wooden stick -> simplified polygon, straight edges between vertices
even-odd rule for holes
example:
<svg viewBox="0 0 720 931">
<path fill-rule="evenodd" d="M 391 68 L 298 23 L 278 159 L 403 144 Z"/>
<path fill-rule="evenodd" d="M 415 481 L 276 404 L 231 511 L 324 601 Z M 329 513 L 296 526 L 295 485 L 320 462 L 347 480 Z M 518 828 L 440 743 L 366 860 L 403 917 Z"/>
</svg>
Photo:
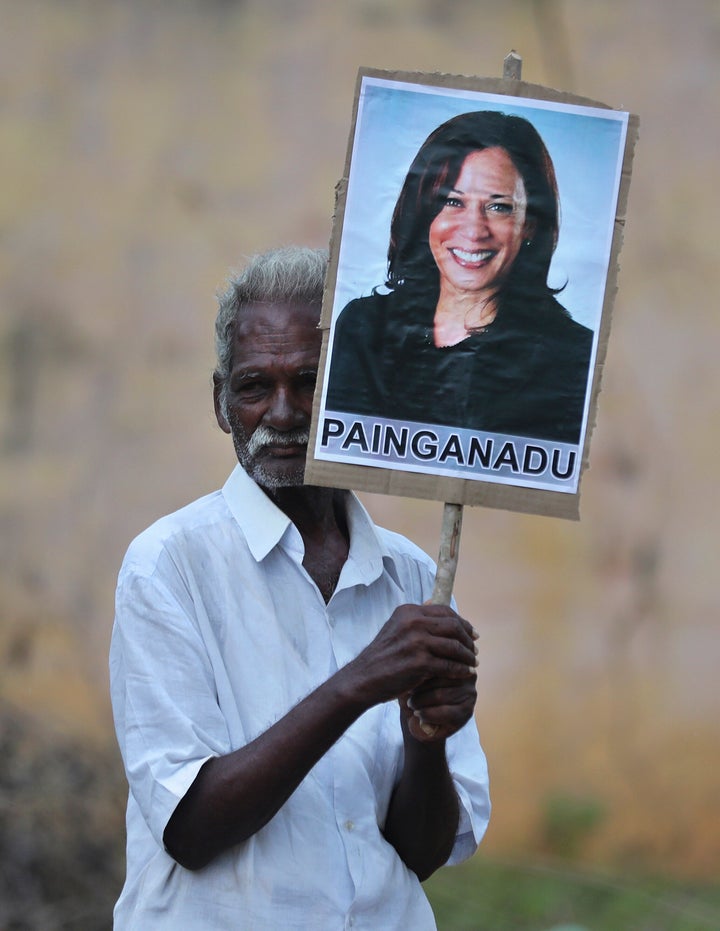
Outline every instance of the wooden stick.
<svg viewBox="0 0 720 931">
<path fill-rule="evenodd" d="M 451 600 L 459 553 L 463 511 L 463 505 L 458 504 L 444 503 L 438 560 L 433 592 L 429 601 L 430 604 L 449 605 Z M 438 730 L 438 726 L 426 723 L 420 723 L 421 730 L 429 737 L 434 737 Z"/>
<path fill-rule="evenodd" d="M 463 505 L 444 503 L 437 569 L 433 592 L 430 600 L 431 604 L 449 605 L 451 600 L 459 553 L 463 511 Z M 512 49 L 503 61 L 503 79 L 521 80 L 522 58 Z M 436 725 L 420 724 L 421 728 L 428 737 L 434 736 L 438 729 Z"/>
<path fill-rule="evenodd" d="M 430 601 L 431 604 L 450 605 L 459 552 L 463 510 L 463 505 L 446 503 L 444 504 L 439 553 L 434 588 Z"/>
<path fill-rule="evenodd" d="M 509 54 L 505 57 L 503 64 L 503 79 L 521 80 L 522 62 L 522 58 L 512 49 Z"/>
<path fill-rule="evenodd" d="M 449 604 L 451 599 L 459 552 L 463 507 L 462 505 L 445 503 L 443 514 L 438 562 L 434 588 L 430 603 L 435 604 Z M 512 49 L 503 61 L 503 79 L 521 80 L 522 58 Z"/>
</svg>

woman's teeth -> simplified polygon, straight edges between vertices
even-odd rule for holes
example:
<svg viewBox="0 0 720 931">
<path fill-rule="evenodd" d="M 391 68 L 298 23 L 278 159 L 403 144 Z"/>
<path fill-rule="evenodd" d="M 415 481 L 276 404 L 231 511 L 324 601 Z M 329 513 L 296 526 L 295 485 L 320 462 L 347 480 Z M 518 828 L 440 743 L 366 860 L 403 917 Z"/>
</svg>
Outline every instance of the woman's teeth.
<svg viewBox="0 0 720 931">
<path fill-rule="evenodd" d="M 456 248 L 450 250 L 454 256 L 464 262 L 471 263 L 478 263 L 484 261 L 486 261 L 492 257 L 493 253 L 491 250 L 487 250 L 476 252 L 469 252 Z"/>
</svg>

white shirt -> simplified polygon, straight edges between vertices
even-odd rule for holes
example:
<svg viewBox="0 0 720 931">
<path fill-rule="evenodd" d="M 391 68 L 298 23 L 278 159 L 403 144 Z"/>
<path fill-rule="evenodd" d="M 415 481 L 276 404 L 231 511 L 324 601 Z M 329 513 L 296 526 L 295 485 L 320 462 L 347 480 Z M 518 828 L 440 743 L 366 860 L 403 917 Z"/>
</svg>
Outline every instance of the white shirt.
<svg viewBox="0 0 720 931">
<path fill-rule="evenodd" d="M 197 872 L 182 869 L 163 849 L 163 832 L 175 808 L 208 758 L 231 752 L 257 737 L 371 641 L 399 603 L 423 603 L 432 591 L 434 568 L 431 559 L 403 537 L 375 527 L 355 495 L 347 495 L 351 551 L 328 605 L 302 565 L 303 545 L 297 529 L 238 465 L 222 489 L 157 522 L 132 542 L 120 571 L 110 661 L 112 699 L 117 733 L 130 787 L 127 815 L 127 878 L 115 911 L 115 929 L 148 931 L 209 929 L 307 931 L 423 931 L 436 925 L 420 883 L 381 834 L 391 794 L 402 768 L 402 739 L 397 702 L 376 706 L 360 717 L 314 767 L 268 825 Z M 461 804 L 461 819 L 450 863 L 470 857 L 486 829 L 489 813 L 486 765 L 473 721 L 447 742 L 448 759 Z"/>
</svg>

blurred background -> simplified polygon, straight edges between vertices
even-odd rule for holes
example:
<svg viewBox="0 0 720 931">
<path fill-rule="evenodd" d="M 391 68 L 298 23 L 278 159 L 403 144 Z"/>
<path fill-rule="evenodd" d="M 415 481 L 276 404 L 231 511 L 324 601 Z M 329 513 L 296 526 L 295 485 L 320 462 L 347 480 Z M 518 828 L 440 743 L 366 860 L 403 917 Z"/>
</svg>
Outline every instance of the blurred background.
<svg viewBox="0 0 720 931">
<path fill-rule="evenodd" d="M 717 544 L 720 399 L 716 167 L 720 138 L 720 6 L 716 0 L 504 0 L 0 0 L 0 596 L 0 930 L 107 929 L 124 873 L 124 785 L 107 696 L 107 661 L 116 574 L 129 540 L 157 517 L 221 485 L 233 464 L 233 449 L 213 421 L 210 386 L 215 291 L 247 254 L 280 244 L 328 245 L 336 182 L 342 174 L 358 66 L 499 76 L 510 48 L 523 56 L 523 77 L 638 113 L 641 121 L 613 322 L 579 523 L 467 508 L 456 593 L 462 611 L 482 632 L 478 722 L 490 764 L 495 813 L 480 855 L 460 870 L 444 870 L 428 885 L 442 929 L 646 929 L 720 928 L 720 841 Z M 375 517 L 436 554 L 441 503 L 363 496 Z"/>
</svg>

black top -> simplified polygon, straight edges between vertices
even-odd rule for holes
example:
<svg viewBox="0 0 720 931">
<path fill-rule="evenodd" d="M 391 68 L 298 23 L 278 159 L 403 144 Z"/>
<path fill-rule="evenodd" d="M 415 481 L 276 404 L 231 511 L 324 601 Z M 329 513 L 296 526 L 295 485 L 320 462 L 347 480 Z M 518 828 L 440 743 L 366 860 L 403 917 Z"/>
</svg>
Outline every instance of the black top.
<svg viewBox="0 0 720 931">
<path fill-rule="evenodd" d="M 451 347 L 438 348 L 433 345 L 433 319 L 436 306 L 402 288 L 386 294 L 377 293 L 349 302 L 336 324 L 326 405 L 328 410 L 416 422 L 575 443 L 579 440 L 593 337 L 591 330 L 574 321 L 556 299 L 548 297 L 531 309 L 503 304 L 491 326 Z"/>
</svg>

